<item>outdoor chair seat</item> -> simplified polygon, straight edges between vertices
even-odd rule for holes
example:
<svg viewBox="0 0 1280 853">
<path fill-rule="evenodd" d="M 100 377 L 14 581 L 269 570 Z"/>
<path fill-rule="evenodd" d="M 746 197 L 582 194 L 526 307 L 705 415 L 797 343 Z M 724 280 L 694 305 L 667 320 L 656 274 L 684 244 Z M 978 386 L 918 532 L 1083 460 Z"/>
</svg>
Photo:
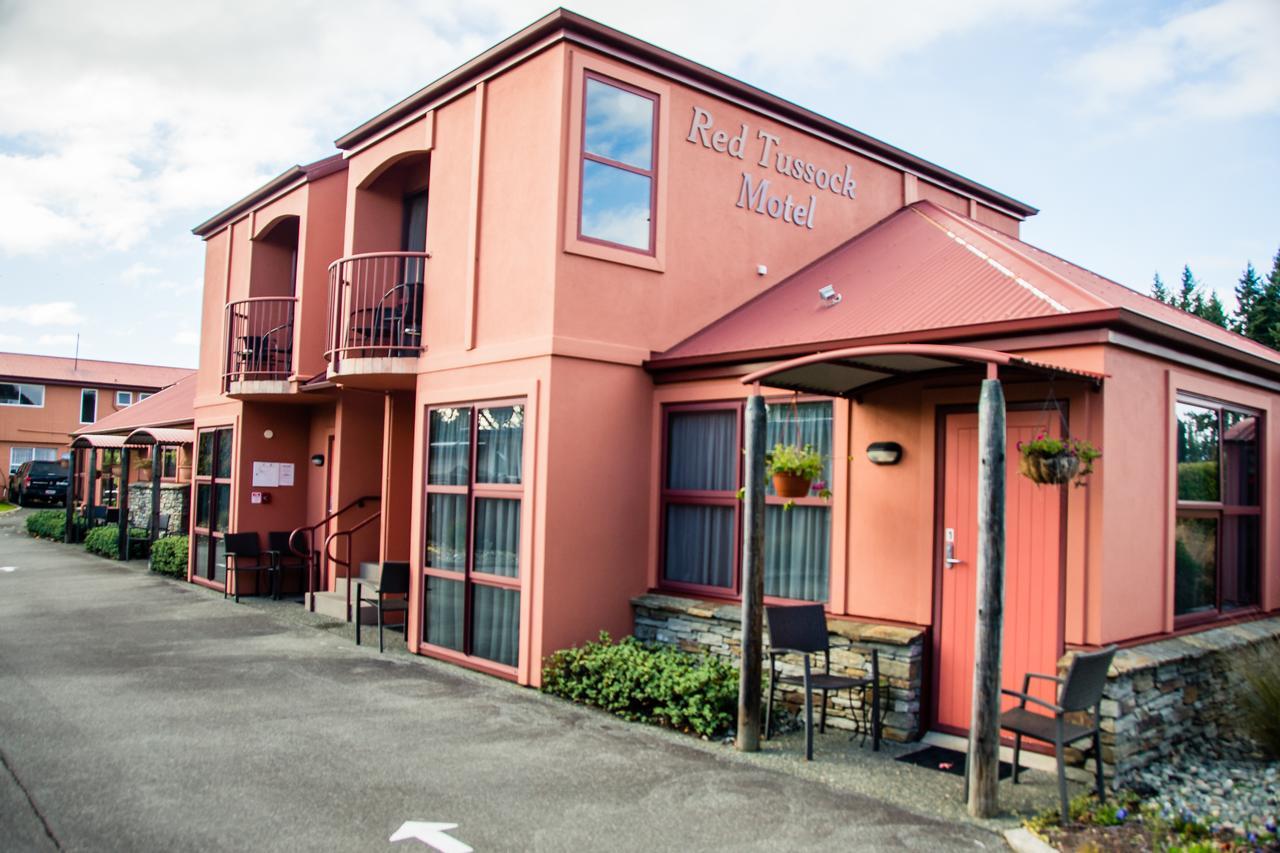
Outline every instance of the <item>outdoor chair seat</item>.
<svg viewBox="0 0 1280 853">
<path fill-rule="evenodd" d="M 272 554 L 261 550 L 257 533 L 227 533 L 224 538 L 226 583 L 224 587 L 224 600 L 228 595 L 227 590 L 234 580 L 235 589 L 234 598 L 238 604 L 240 596 L 240 575 L 248 573 L 259 577 L 266 573 L 269 581 L 276 570 L 276 562 Z M 257 594 L 261 594 L 262 586 L 259 582 Z"/>
<path fill-rule="evenodd" d="M 277 600 L 281 599 L 285 572 L 292 572 L 296 573 L 304 590 L 308 567 L 307 560 L 293 552 L 289 542 L 291 534 L 289 531 L 273 531 L 268 533 L 268 543 L 269 553 L 273 555 L 275 563 L 275 571 L 273 575 L 273 598 Z"/>
<path fill-rule="evenodd" d="M 1001 714 L 1001 727 L 1010 731 L 1051 743 L 1053 743 L 1056 736 L 1056 717 L 1041 714 L 1022 708 L 1013 708 Z M 1093 734 L 1093 728 L 1063 721 L 1063 742 L 1068 744 Z"/>
<path fill-rule="evenodd" d="M 380 654 L 385 650 L 383 635 L 385 624 L 385 613 L 398 612 L 405 614 L 403 626 L 407 638 L 407 628 L 410 570 L 408 562 L 400 561 L 383 562 L 379 578 L 362 576 L 355 580 L 357 592 L 355 605 L 356 644 L 361 646 L 361 606 L 366 603 L 375 605 L 377 609 L 377 623 Z M 390 599 L 386 598 L 387 594 L 398 597 Z"/>
</svg>

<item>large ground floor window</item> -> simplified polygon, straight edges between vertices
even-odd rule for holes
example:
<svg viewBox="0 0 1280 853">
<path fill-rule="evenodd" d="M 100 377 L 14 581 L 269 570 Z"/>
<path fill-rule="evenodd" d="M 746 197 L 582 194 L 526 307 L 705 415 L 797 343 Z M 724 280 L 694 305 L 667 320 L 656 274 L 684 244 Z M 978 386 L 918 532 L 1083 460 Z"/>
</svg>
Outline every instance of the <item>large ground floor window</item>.
<svg viewBox="0 0 1280 853">
<path fill-rule="evenodd" d="M 1262 423 L 1261 414 L 1234 405 L 1183 396 L 1176 405 L 1177 431 L 1177 505 L 1175 535 L 1175 618 L 1182 623 L 1214 618 L 1226 612 L 1259 604 L 1260 534 L 1262 516 L 1260 471 Z"/>
<path fill-rule="evenodd" d="M 426 458 L 426 495 L 424 568 L 423 641 L 429 645 L 514 668 L 518 663 L 520 594 L 520 528 L 523 487 L 522 469 L 524 413 L 523 401 L 500 401 L 430 409 Z"/>
<path fill-rule="evenodd" d="M 743 466 L 743 403 L 733 402 L 673 405 L 666 409 L 661 512 L 661 584 L 672 589 L 724 595 L 739 595 L 742 504 L 738 498 Z M 831 512 L 828 502 L 816 496 L 820 483 L 814 486 L 809 497 L 787 500 L 777 497 L 770 482 L 766 489 L 765 530 L 765 596 L 787 600 L 826 601 L 829 595 L 830 534 Z M 832 404 L 828 401 L 775 400 L 767 404 L 767 446 L 792 443 L 813 445 L 825 458 L 823 480 L 830 483 L 832 444 Z"/>
<path fill-rule="evenodd" d="M 11 447 L 9 458 L 9 473 L 14 473 L 25 461 L 57 461 L 59 454 L 57 448 L 43 447 Z"/>
<path fill-rule="evenodd" d="M 234 432 L 232 428 L 218 428 L 198 431 L 193 508 L 193 576 L 219 584 L 226 584 L 226 575 L 224 538 L 228 525 L 232 486 L 232 459 Z"/>
</svg>

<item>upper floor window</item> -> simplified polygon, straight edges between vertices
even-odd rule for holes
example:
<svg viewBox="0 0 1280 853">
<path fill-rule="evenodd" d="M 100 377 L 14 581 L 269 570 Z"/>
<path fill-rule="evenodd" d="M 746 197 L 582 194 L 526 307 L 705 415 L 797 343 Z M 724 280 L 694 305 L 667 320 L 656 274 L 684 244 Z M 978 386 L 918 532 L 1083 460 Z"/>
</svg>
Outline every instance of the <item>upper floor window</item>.
<svg viewBox="0 0 1280 853">
<path fill-rule="evenodd" d="M 1180 399 L 1176 406 L 1177 430 L 1177 504 L 1175 542 L 1175 616 L 1184 621 L 1213 616 L 1227 610 L 1259 604 L 1259 587 L 1261 502 L 1260 465 L 1261 415 L 1239 407 L 1202 400 Z"/>
<path fill-rule="evenodd" d="M 132 405 L 133 399 L 132 391 L 117 391 L 115 397 L 115 403 L 117 407 L 127 407 Z"/>
<path fill-rule="evenodd" d="M 45 386 L 36 384 L 0 383 L 0 405 L 39 407 L 44 407 Z"/>
<path fill-rule="evenodd" d="M 97 402 L 97 389 L 82 389 L 81 395 L 80 412 L 80 424 L 90 424 L 96 422 Z"/>
<path fill-rule="evenodd" d="M 152 392 L 139 392 L 137 396 L 138 401 L 140 402 L 152 396 Z"/>
<path fill-rule="evenodd" d="M 579 236 L 649 254 L 654 252 L 654 213 L 656 194 L 657 95 L 589 73 L 583 78 L 585 84 Z"/>
<path fill-rule="evenodd" d="M 54 448 L 34 447 L 11 447 L 9 470 L 10 474 L 14 473 L 24 462 L 33 461 L 58 461 L 58 450 Z"/>
</svg>

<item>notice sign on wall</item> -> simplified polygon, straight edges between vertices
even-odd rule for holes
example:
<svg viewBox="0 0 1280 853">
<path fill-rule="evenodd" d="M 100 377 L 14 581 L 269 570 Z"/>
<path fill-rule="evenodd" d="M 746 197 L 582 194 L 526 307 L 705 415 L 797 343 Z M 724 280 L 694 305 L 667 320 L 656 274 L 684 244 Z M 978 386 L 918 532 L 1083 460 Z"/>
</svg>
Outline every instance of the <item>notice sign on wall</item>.
<svg viewBox="0 0 1280 853">
<path fill-rule="evenodd" d="M 252 488 L 269 488 L 294 486 L 295 468 L 294 463 L 283 463 L 255 461 L 252 465 Z"/>
<path fill-rule="evenodd" d="M 834 167 L 803 160 L 788 150 L 780 136 L 760 129 L 752 136 L 747 123 L 731 129 L 716 128 L 714 117 L 708 110 L 695 106 L 687 141 L 732 158 L 753 163 L 764 171 L 764 176 L 743 170 L 738 190 L 736 207 L 810 230 L 814 227 L 819 196 L 830 194 L 842 199 L 855 199 L 857 185 L 851 165 L 847 163 Z M 805 185 L 799 197 L 772 183 L 778 176 Z"/>
</svg>

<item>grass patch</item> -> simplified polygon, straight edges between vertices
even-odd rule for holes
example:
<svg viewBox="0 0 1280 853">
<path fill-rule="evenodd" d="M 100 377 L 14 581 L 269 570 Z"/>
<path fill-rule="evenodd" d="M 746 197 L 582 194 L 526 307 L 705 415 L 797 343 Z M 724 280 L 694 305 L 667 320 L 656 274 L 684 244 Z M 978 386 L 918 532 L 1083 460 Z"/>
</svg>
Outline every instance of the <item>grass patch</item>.
<svg viewBox="0 0 1280 853">
<path fill-rule="evenodd" d="M 17 509 L 17 505 L 4 501 L 0 501 L 0 513 L 2 513 Z"/>
</svg>

